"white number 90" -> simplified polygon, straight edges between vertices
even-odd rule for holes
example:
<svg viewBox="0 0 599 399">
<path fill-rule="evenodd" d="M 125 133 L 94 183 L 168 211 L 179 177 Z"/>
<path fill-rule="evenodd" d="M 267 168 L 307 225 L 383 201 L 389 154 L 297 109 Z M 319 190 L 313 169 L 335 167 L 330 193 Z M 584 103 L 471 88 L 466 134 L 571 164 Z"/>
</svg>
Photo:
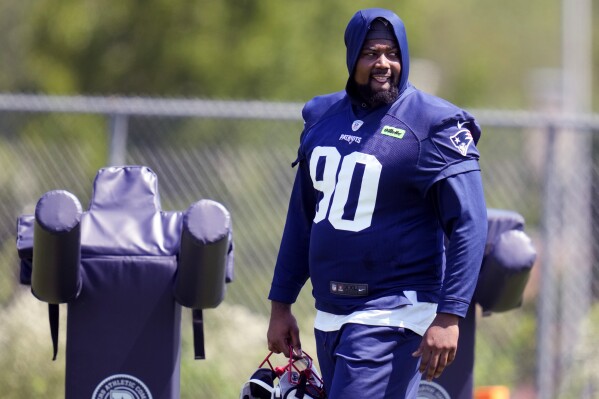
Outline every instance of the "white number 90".
<svg viewBox="0 0 599 399">
<path fill-rule="evenodd" d="M 367 228 L 371 225 L 378 189 L 379 182 L 382 169 L 382 164 L 372 155 L 359 152 L 354 152 L 345 156 L 341 163 L 341 156 L 335 147 L 319 147 L 314 148 L 310 161 L 310 173 L 314 188 L 323 193 L 323 198 L 319 201 L 313 223 L 318 223 L 325 219 L 327 214 L 330 222 L 336 229 L 356 232 Z M 365 168 L 360 187 L 358 200 L 353 219 L 343 219 L 344 210 L 348 200 L 350 187 L 357 163 L 363 164 Z M 324 157 L 324 169 L 321 180 L 317 180 L 316 175 L 317 166 L 321 157 Z"/>
</svg>

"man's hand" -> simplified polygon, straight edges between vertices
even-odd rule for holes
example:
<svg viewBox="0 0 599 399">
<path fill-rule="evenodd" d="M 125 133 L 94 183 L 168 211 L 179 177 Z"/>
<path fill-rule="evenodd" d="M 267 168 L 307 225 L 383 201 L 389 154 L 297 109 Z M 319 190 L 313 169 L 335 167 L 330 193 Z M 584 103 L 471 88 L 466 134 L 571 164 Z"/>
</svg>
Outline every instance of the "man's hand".
<svg viewBox="0 0 599 399">
<path fill-rule="evenodd" d="M 440 376 L 446 367 L 454 361 L 456 355 L 459 333 L 458 316 L 439 312 L 425 333 L 420 346 L 417 351 L 412 354 L 415 358 L 421 356 L 421 361 L 419 369 L 425 379 L 429 381 Z"/>
<path fill-rule="evenodd" d="M 296 319 L 291 312 L 291 304 L 287 304 L 279 302 L 271 301 L 271 315 L 267 335 L 268 349 L 275 353 L 282 353 L 289 358 L 289 346 L 293 348 L 294 355 L 302 356 L 300 337 L 299 339 L 299 330 Z"/>
</svg>

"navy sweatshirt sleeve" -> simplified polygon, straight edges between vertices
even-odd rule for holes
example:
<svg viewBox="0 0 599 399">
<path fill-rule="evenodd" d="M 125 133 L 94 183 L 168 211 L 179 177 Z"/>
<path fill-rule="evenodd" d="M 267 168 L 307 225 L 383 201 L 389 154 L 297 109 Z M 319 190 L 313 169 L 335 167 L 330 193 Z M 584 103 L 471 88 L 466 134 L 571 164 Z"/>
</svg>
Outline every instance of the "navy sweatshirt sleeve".
<svg viewBox="0 0 599 399">
<path fill-rule="evenodd" d="M 464 317 L 467 311 L 476 286 L 486 243 L 487 229 L 487 217 L 481 175 L 479 171 L 472 171 L 467 173 L 458 174 L 440 181 L 435 185 L 434 190 L 439 218 L 448 239 L 446 251 L 446 264 L 440 300 L 438 306 L 438 313 L 449 313 Z"/>
<path fill-rule="evenodd" d="M 285 226 L 276 264 L 270 292 L 268 299 L 285 303 L 294 303 L 302 288 L 309 276 L 309 248 L 311 227 L 314 216 L 315 202 L 312 185 L 306 162 L 300 159 L 299 166 L 297 171 L 291 195 Z"/>
</svg>

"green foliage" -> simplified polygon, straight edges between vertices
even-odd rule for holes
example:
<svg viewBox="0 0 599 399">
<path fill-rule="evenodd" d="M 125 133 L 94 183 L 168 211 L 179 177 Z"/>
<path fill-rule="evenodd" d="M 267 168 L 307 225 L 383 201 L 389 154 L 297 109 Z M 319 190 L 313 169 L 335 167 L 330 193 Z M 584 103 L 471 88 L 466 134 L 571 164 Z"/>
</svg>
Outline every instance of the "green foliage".
<svg viewBox="0 0 599 399">
<path fill-rule="evenodd" d="M 505 385 L 514 387 L 528 385 L 533 381 L 535 371 L 536 351 L 535 343 L 536 325 L 534 308 L 514 310 L 509 312 L 496 314 L 478 320 L 477 325 L 475 371 L 475 386 Z M 504 330 L 507 324 L 511 333 L 508 337 L 504 335 L 502 341 L 498 335 Z M 505 347 L 497 347 L 501 340 Z"/>
<path fill-rule="evenodd" d="M 49 398 L 59 398 L 64 397 L 64 352 L 60 352 L 60 357 L 53 363 L 52 358 L 52 344 L 47 319 L 47 305 L 38 301 L 30 294 L 28 289 L 22 287 L 10 305 L 4 309 L 0 323 L 0 347 L 4 348 L 0 359 L 0 366 L 3 371 L 0 375 L 0 385 L 3 399 L 16 399 L 42 397 Z M 59 347 L 64 350 L 65 340 L 64 329 L 61 333 Z M 66 319 L 62 313 L 61 318 L 61 326 L 66 325 Z"/>
<path fill-rule="evenodd" d="M 2 267 L 0 267 L 0 310 L 14 298 L 18 285 L 16 269 L 18 263 L 13 240 L 6 240 L 4 241 L 0 241 L 0 265 L 14 265 L 14 269 Z"/>
<path fill-rule="evenodd" d="M 572 341 L 573 358 L 565 365 L 581 371 L 578 373 L 573 373 L 571 379 L 564 381 L 564 386 L 560 389 L 564 397 L 578 398 L 589 397 L 596 397 L 598 392 L 599 382 L 599 348 L 596 343 L 599 332 L 599 304 L 594 304 L 591 308 L 587 318 L 581 323 L 579 331 L 581 335 L 578 340 Z"/>
<path fill-rule="evenodd" d="M 10 128 L 0 131 L 0 166 L 3 172 L 0 182 L 7 189 L 0 192 L 0 199 L 6 207 L 23 207 L 19 202 L 24 198 L 39 198 L 44 192 L 56 189 L 65 189 L 78 196 L 84 206 L 89 195 L 89 188 L 76 185 L 83 180 L 78 177 L 84 175 L 91 180 L 100 166 L 104 166 L 107 158 L 107 127 L 104 117 L 92 115 L 76 115 L 64 116 L 36 114 L 17 119 Z M 25 210 L 17 208 L 13 210 L 15 217 Z M 28 204 L 30 213 L 34 204 Z M 58 186 L 54 182 L 59 181 Z M 15 227 L 10 225 L 11 230 Z"/>
<path fill-rule="evenodd" d="M 0 29 L 0 45 L 5 51 L 0 60 L 0 91 L 39 91 L 52 94 L 103 94 L 181 96 L 248 99 L 305 100 L 317 94 L 341 90 L 347 79 L 343 33 L 348 20 L 358 8 L 387 7 L 398 13 L 406 22 L 412 57 L 434 61 L 440 72 L 439 94 L 461 105 L 472 107 L 527 107 L 530 101 L 526 82 L 532 70 L 543 67 L 558 67 L 560 62 L 560 3 L 556 0 L 532 0 L 525 3 L 514 0 L 504 2 L 465 0 L 456 5 L 442 0 L 416 1 L 367 0 L 357 4 L 343 0 L 307 1 L 248 0 L 194 1 L 174 0 L 38 1 L 7 0 L 0 8 L 0 22 L 6 23 Z"/>
</svg>

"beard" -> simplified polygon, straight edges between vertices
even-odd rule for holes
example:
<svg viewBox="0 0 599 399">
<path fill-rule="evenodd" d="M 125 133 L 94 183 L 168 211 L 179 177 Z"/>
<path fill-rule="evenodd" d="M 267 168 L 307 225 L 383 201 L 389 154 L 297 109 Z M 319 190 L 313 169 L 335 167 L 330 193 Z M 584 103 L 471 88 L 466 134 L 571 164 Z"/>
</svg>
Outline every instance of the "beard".
<svg viewBox="0 0 599 399">
<path fill-rule="evenodd" d="M 374 91 L 371 86 L 372 85 L 367 84 L 363 85 L 355 84 L 356 88 L 358 92 L 362 98 L 369 106 L 373 108 L 378 106 L 390 104 L 396 101 L 399 95 L 399 91 L 396 83 L 394 83 L 389 90 L 379 91 Z"/>
</svg>

